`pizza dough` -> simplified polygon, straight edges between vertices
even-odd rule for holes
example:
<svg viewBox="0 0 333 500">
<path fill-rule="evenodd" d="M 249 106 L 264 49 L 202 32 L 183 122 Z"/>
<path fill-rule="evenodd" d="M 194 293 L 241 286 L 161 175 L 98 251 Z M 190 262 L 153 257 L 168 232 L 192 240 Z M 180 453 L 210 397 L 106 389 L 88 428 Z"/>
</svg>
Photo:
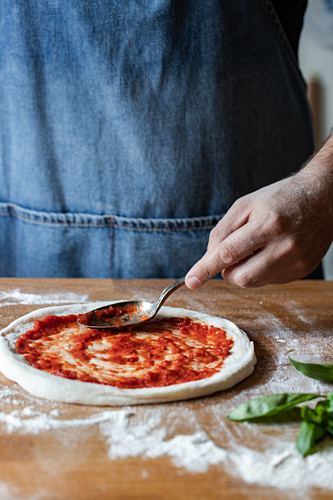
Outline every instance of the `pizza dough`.
<svg viewBox="0 0 333 500">
<path fill-rule="evenodd" d="M 205 324 L 215 326 L 226 330 L 227 337 L 232 337 L 234 343 L 230 355 L 226 358 L 220 371 L 208 378 L 161 387 L 154 387 L 134 389 L 121 389 L 113 386 L 75 380 L 60 377 L 35 368 L 26 361 L 23 356 L 17 353 L 15 345 L 17 338 L 27 331 L 32 329 L 35 320 L 44 318 L 51 315 L 59 316 L 84 313 L 107 304 L 103 303 L 90 303 L 39 309 L 16 320 L 0 332 L 0 370 L 7 377 L 16 382 L 27 391 L 36 396 L 62 402 L 95 405 L 118 405 L 149 404 L 162 402 L 182 400 L 208 395 L 231 387 L 241 381 L 253 372 L 256 361 L 253 344 L 244 333 L 233 323 L 225 319 L 179 308 L 162 307 L 157 317 L 187 317 Z"/>
</svg>

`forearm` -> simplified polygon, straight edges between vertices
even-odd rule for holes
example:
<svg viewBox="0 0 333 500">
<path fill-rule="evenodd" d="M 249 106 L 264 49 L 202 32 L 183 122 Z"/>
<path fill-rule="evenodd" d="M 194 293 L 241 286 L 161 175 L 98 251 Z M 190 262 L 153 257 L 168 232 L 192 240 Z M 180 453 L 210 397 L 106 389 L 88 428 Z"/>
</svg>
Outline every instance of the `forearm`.
<svg viewBox="0 0 333 500">
<path fill-rule="evenodd" d="M 333 240 L 333 131 L 318 152 L 311 157 L 304 167 L 300 170 L 296 176 L 299 180 L 300 184 L 304 189 L 304 196 L 309 199 L 309 203 L 315 198 L 319 207 L 321 206 L 326 218 L 330 223 L 327 227 L 327 231 L 331 234 L 331 240 Z"/>
</svg>

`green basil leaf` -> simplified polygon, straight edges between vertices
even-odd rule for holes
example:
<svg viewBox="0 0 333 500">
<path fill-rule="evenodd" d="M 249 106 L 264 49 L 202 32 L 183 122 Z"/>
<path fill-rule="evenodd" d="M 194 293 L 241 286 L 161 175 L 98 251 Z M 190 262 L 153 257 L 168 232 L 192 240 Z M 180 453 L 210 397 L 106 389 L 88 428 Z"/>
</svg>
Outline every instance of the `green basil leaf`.
<svg viewBox="0 0 333 500">
<path fill-rule="evenodd" d="M 254 417 L 249 420 L 249 422 L 259 424 L 264 424 L 268 425 L 275 424 L 285 425 L 298 423 L 299 425 L 302 421 L 301 414 L 300 412 L 301 408 L 297 406 L 285 411 L 281 411 L 277 413 L 271 415 Z"/>
<path fill-rule="evenodd" d="M 323 439 L 326 434 L 326 430 L 322 427 L 312 422 L 303 421 L 300 427 L 300 431 L 296 440 L 296 446 L 299 452 L 304 456 L 314 453 L 318 451 L 317 444 Z"/>
<path fill-rule="evenodd" d="M 331 363 L 322 364 L 310 363 L 304 363 L 296 361 L 289 357 L 290 361 L 295 368 L 297 370 L 308 377 L 325 382 L 329 382 L 333 383 L 333 364 Z"/>
<path fill-rule="evenodd" d="M 328 433 L 332 434 L 333 428 L 333 412 L 331 406 L 332 402 L 328 399 L 318 402 L 315 408 L 310 408 L 306 406 L 300 407 L 301 413 L 301 418 L 309 422 L 320 425 L 321 427 L 325 428 Z"/>
<path fill-rule="evenodd" d="M 329 406 L 328 411 L 333 412 L 333 393 L 328 393 L 326 397 L 329 402 Z"/>
<path fill-rule="evenodd" d="M 332 438 L 333 436 L 333 420 L 330 420 L 326 422 L 326 426 L 325 427 L 327 431 L 331 436 Z"/>
<path fill-rule="evenodd" d="M 333 417 L 333 414 L 328 410 L 330 403 L 326 400 L 325 400 L 318 403 L 316 407 L 313 409 L 305 406 L 301 408 L 301 418 L 310 422 L 321 424 L 325 422 L 329 419 Z"/>
<path fill-rule="evenodd" d="M 248 401 L 240 405 L 231 412 L 227 417 L 229 420 L 240 421 L 252 420 L 261 417 L 267 417 L 276 415 L 282 412 L 287 412 L 293 409 L 297 404 L 317 398 L 322 396 L 315 394 L 292 393 L 283 393 L 279 394 L 270 395 Z"/>
</svg>

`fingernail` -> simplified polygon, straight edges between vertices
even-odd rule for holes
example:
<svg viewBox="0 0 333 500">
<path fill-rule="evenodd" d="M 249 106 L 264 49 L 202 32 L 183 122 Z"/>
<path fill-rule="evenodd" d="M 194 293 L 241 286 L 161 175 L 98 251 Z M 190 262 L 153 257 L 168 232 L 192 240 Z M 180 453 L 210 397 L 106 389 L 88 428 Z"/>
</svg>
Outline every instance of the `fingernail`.
<svg viewBox="0 0 333 500">
<path fill-rule="evenodd" d="M 186 283 L 189 288 L 198 288 L 200 285 L 200 281 L 197 277 L 193 276 L 191 276 L 187 278 Z"/>
</svg>

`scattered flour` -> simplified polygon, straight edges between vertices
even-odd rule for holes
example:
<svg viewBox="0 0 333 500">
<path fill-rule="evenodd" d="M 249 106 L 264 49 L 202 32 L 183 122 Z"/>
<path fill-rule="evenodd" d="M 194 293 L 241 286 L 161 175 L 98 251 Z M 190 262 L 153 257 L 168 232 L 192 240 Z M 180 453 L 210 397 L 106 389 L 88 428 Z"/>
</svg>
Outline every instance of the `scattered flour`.
<svg viewBox="0 0 333 500">
<path fill-rule="evenodd" d="M 248 483 L 257 483 L 262 485 L 271 486 L 282 489 L 287 489 L 291 488 L 300 490 L 315 486 L 333 491 L 333 479 L 332 475 L 333 459 L 332 441 L 328 439 L 323 444 L 319 453 L 303 458 L 297 452 L 293 443 L 282 442 L 279 451 L 279 446 L 275 443 L 269 442 L 266 450 L 262 452 L 245 448 L 240 445 L 236 449 L 232 450 L 228 457 L 232 464 L 233 472 L 239 475 Z"/>
<path fill-rule="evenodd" d="M 171 422 L 180 412 L 176 410 L 168 411 L 148 409 L 144 421 L 135 418 L 135 414 L 127 415 L 122 418 L 105 422 L 100 425 L 100 429 L 107 439 L 109 459 L 113 460 L 130 456 L 140 456 L 147 458 L 169 457 L 175 466 L 192 473 L 204 473 L 212 466 L 223 464 L 230 475 L 241 478 L 246 482 L 275 487 L 281 489 L 292 489 L 303 490 L 316 486 L 333 491 L 333 450 L 332 441 L 328 439 L 321 445 L 321 452 L 305 458 L 301 457 L 295 447 L 295 433 L 286 431 L 285 439 L 267 436 L 266 447 L 262 452 L 243 445 L 244 434 L 252 436 L 254 443 L 258 427 L 252 424 L 241 424 L 238 430 L 240 435 L 230 435 L 226 429 L 225 413 L 217 409 L 218 428 L 214 428 L 215 439 L 208 435 L 209 429 L 201 429 L 194 411 L 187 411 L 185 418 L 196 422 L 196 428 L 190 434 L 177 434 L 173 437 L 168 436 L 170 429 L 167 425 L 162 426 L 162 421 Z M 202 416 L 207 411 L 203 408 L 198 413 Z M 212 406 L 209 411 L 214 411 Z"/>
<path fill-rule="evenodd" d="M 71 292 L 51 293 L 45 293 L 41 294 L 29 293 L 21 292 L 20 289 L 14 289 L 10 291 L 0 291 L 0 307 L 11 305 L 20 304 L 28 305 L 49 304 L 49 305 L 56 304 L 62 304 L 81 303 L 87 301 L 88 295 L 83 294 L 79 294 Z"/>
<path fill-rule="evenodd" d="M 36 410 L 32 407 L 26 407 L 22 410 L 16 409 L 8 413 L 0 412 L 0 421 L 6 424 L 7 428 L 7 432 L 11 433 L 18 430 L 23 430 L 27 432 L 35 434 L 52 429 L 60 429 L 71 428 L 81 426 L 88 426 L 95 425 L 110 419 L 114 414 L 110 411 L 106 411 L 98 413 L 84 419 L 69 419 L 55 418 L 61 416 L 60 412 L 57 410 L 53 410 L 48 413 L 42 413 Z"/>
<path fill-rule="evenodd" d="M 146 415 L 143 425 L 142 422 L 130 426 L 130 419 L 135 417 L 135 413 L 129 413 L 120 418 L 116 414 L 114 420 L 103 423 L 100 427 L 107 440 L 109 447 L 108 455 L 110 459 L 125 458 L 129 456 L 142 456 L 146 458 L 156 458 L 164 456 L 168 456 L 177 467 L 184 468 L 191 472 L 203 472 L 207 471 L 210 465 L 215 465 L 224 461 L 227 456 L 227 452 L 212 441 L 203 430 L 198 430 L 191 434 L 178 434 L 171 438 L 168 438 L 168 433 L 167 426 L 163 426 L 161 421 L 162 415 L 148 410 L 148 419 Z"/>
<path fill-rule="evenodd" d="M 244 436 L 247 443 L 255 442 L 260 426 L 246 423 L 232 425 L 224 418 L 228 412 L 222 403 L 214 402 L 214 398 L 206 398 L 205 402 L 191 408 L 180 402 L 172 406 L 162 405 L 142 407 L 130 407 L 98 411 L 94 408 L 90 414 L 84 418 L 70 418 L 65 411 L 59 411 L 56 403 L 44 402 L 28 396 L 25 403 L 18 399 L 16 391 L 0 387 L 0 399 L 4 408 L 0 413 L 0 425 L 4 425 L 8 433 L 18 432 L 36 434 L 51 431 L 68 430 L 68 445 L 70 446 L 74 439 L 80 442 L 87 436 L 89 428 L 97 428 L 105 443 L 109 461 L 141 456 L 145 460 L 167 457 L 178 470 L 178 474 L 191 473 L 206 473 L 210 467 L 222 466 L 230 475 L 241 479 L 246 483 L 273 487 L 283 490 L 295 490 L 294 498 L 304 497 L 305 491 L 312 487 L 318 487 L 333 491 L 333 443 L 329 438 L 321 444 L 320 452 L 305 458 L 301 457 L 295 447 L 295 437 L 298 430 L 292 425 L 285 425 L 283 437 L 270 434 L 265 427 L 260 430 L 265 436 L 265 448 L 260 451 L 244 445 Z M 143 477 L 149 478 L 148 470 L 143 469 Z M 187 424 L 188 433 L 184 433 L 184 420 Z"/>
<path fill-rule="evenodd" d="M 17 500 L 23 497 L 20 494 L 20 488 L 17 486 L 13 486 L 9 489 L 6 484 L 2 483 L 0 483 L 0 496 L 1 500 Z M 48 497 L 48 492 L 42 489 L 41 489 L 32 495 L 26 496 L 21 500 L 43 500 Z"/>
</svg>

